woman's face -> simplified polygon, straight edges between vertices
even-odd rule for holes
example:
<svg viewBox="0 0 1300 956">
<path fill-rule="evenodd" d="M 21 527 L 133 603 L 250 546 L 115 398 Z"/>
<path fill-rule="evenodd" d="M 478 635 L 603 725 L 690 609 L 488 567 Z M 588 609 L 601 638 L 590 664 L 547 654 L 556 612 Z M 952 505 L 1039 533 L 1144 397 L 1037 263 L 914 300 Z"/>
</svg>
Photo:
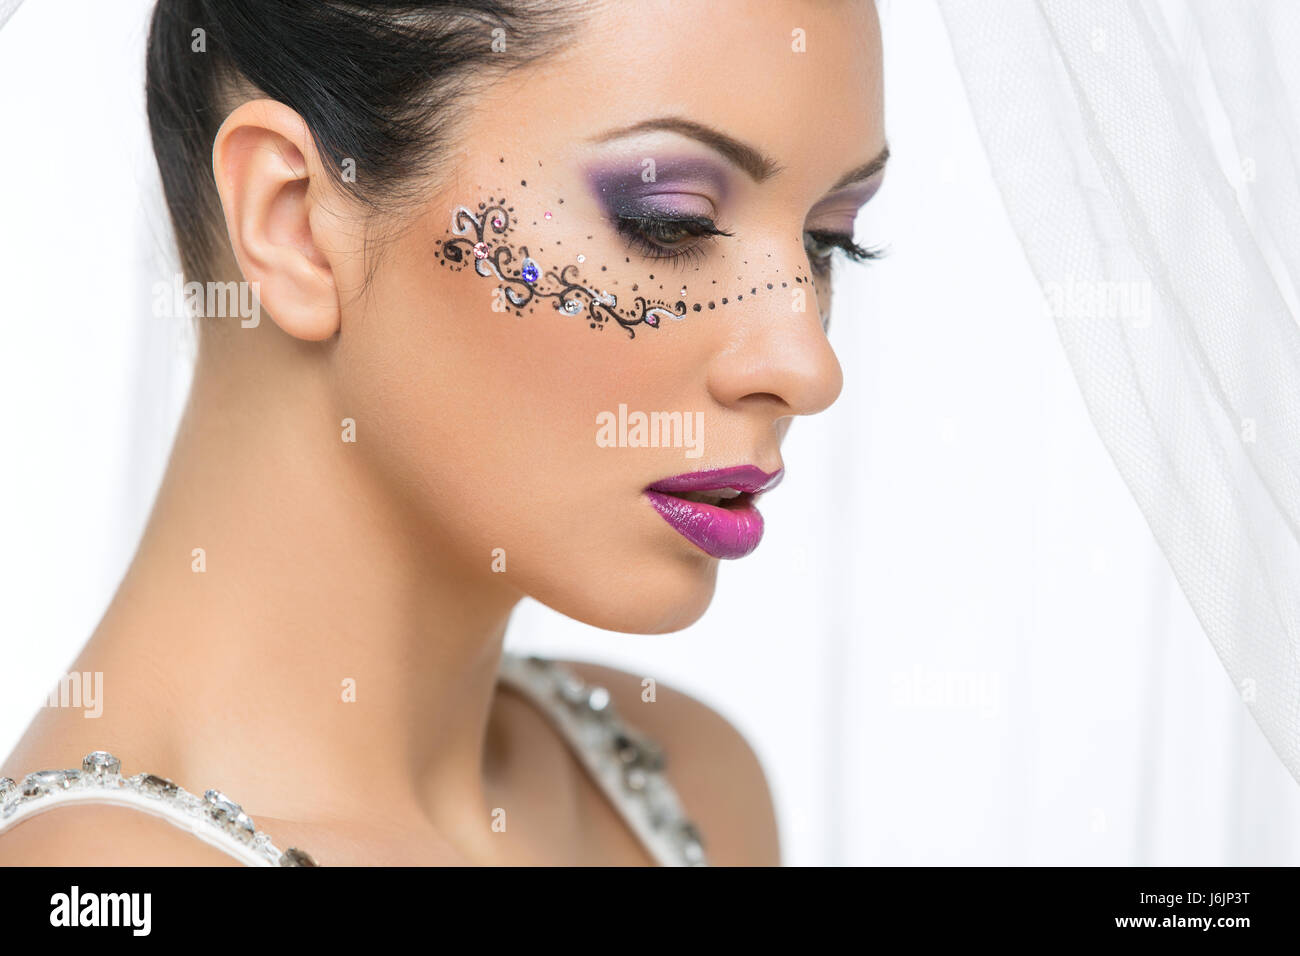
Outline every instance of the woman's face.
<svg viewBox="0 0 1300 956">
<path fill-rule="evenodd" d="M 851 241 L 855 214 L 879 185 L 884 136 L 878 22 L 871 0 L 797 3 L 742 0 L 662 0 L 596 6 L 555 54 L 466 98 L 457 144 L 413 225 L 389 244 L 368 296 L 345 304 L 336 360 L 341 404 L 366 433 L 356 450 L 398 495 L 413 527 L 498 583 L 599 628 L 648 633 L 675 630 L 696 620 L 711 600 L 719 561 L 749 553 L 762 533 L 752 494 L 781 477 L 781 440 L 793 417 L 821 411 L 838 397 L 842 373 L 826 337 L 832 246 Z M 362 265 L 339 286 L 360 286 Z"/>
</svg>

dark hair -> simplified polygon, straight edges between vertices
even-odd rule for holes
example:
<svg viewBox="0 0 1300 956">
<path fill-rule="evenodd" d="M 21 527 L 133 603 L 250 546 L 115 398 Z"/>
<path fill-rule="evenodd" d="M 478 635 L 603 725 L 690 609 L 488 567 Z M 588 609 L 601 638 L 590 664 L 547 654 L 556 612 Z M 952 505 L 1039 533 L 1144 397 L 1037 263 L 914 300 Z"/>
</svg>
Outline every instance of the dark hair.
<svg viewBox="0 0 1300 956">
<path fill-rule="evenodd" d="M 413 198 L 412 179 L 436 171 L 456 120 L 481 84 L 556 47 L 573 18 L 572 4 L 538 0 L 159 0 L 153 13 L 147 50 L 146 95 L 151 136 L 184 272 L 191 278 L 206 279 L 227 239 L 210 162 L 215 135 L 231 109 L 250 96 L 266 95 L 302 115 L 335 185 L 343 185 L 343 161 L 354 160 L 357 177 L 346 188 L 377 211 L 396 211 Z"/>
</svg>

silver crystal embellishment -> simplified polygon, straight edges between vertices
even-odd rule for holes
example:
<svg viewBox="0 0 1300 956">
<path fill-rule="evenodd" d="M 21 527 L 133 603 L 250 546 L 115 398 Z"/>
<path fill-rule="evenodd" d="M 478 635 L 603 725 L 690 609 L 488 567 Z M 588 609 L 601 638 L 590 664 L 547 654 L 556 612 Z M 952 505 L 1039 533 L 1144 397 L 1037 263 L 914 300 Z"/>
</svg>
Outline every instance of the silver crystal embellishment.
<svg viewBox="0 0 1300 956">
<path fill-rule="evenodd" d="M 72 770 L 56 769 L 39 771 L 28 774 L 24 779 L 22 790 L 24 796 L 35 796 L 48 791 L 68 788 L 78 775 L 78 771 Z"/>
<path fill-rule="evenodd" d="M 121 767 L 120 761 L 110 753 L 103 751 L 94 751 L 84 758 L 82 764 L 82 772 L 98 777 L 119 775 Z"/>
</svg>

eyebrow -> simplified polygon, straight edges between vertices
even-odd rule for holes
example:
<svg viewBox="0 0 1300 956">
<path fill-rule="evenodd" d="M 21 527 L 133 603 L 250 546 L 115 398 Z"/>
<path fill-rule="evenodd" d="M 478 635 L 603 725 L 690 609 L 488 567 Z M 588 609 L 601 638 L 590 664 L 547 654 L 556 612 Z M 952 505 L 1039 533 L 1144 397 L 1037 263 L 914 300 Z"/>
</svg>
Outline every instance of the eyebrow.
<svg viewBox="0 0 1300 956">
<path fill-rule="evenodd" d="M 876 157 L 859 167 L 845 174 L 834 186 L 831 191 L 837 190 L 847 186 L 870 178 L 882 170 L 890 157 L 890 150 L 887 143 Z"/>
<path fill-rule="evenodd" d="M 591 142 L 600 143 L 638 133 L 660 131 L 674 132 L 696 140 L 713 149 L 745 172 L 756 182 L 763 182 L 781 170 L 780 164 L 757 149 L 710 126 L 677 117 L 663 117 L 643 121 L 632 125 L 608 131 L 592 138 Z"/>
<path fill-rule="evenodd" d="M 677 117 L 662 117 L 642 121 L 632 125 L 607 131 L 592 138 L 589 142 L 600 143 L 640 133 L 664 131 L 677 133 L 700 142 L 716 151 L 745 172 L 756 182 L 762 183 L 783 169 L 779 163 L 756 148 L 705 124 Z M 846 174 L 832 187 L 833 191 L 869 178 L 882 170 L 891 155 L 887 143 L 876 157 Z"/>
</svg>

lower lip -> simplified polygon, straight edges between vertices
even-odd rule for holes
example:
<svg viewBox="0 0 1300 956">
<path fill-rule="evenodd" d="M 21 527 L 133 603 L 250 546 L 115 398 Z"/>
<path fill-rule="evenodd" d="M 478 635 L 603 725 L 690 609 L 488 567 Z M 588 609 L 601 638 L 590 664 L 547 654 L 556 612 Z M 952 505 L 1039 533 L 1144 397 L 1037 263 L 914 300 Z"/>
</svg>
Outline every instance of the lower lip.
<svg viewBox="0 0 1300 956">
<path fill-rule="evenodd" d="M 686 539 L 713 557 L 721 559 L 736 559 L 746 556 L 758 546 L 763 532 L 763 519 L 751 501 L 733 508 L 725 508 L 683 499 L 657 491 L 649 490 L 644 493 L 661 516 Z"/>
</svg>

